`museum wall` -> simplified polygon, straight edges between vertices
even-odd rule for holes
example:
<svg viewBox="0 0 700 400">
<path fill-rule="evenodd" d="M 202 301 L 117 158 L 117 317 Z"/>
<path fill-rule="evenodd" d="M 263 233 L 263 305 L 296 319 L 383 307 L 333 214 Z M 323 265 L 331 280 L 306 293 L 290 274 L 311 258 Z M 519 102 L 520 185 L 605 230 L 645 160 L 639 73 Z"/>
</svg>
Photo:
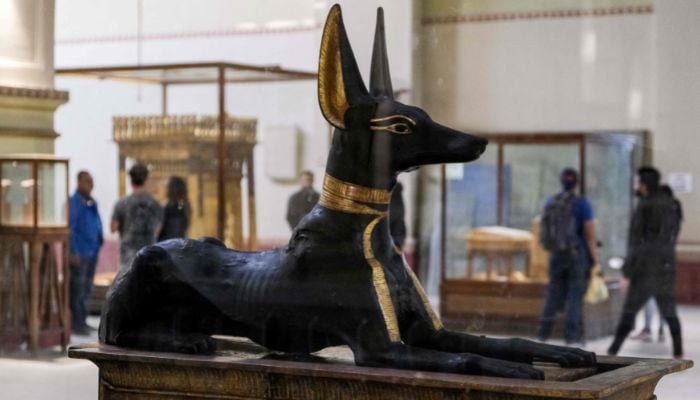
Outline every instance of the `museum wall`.
<svg viewBox="0 0 700 400">
<path fill-rule="evenodd" d="M 0 86 L 14 86 L 50 89 L 53 85 L 53 74 L 54 0 L 7 0 L 0 3 L 0 68 Z"/>
<path fill-rule="evenodd" d="M 54 36 L 54 0 L 7 0 L 0 3 L 0 153 L 53 153 L 56 134 L 53 124 L 55 109 L 68 100 L 68 93 L 53 90 Z"/>
<path fill-rule="evenodd" d="M 506 0 L 493 2 L 425 1 L 420 9 L 419 54 L 415 61 L 421 103 L 438 120 L 466 129 L 489 132 L 540 132 L 649 130 L 652 159 L 667 177 L 671 172 L 700 173 L 700 167 L 687 144 L 697 125 L 698 89 L 698 49 L 688 46 L 688 39 L 699 31 L 692 21 L 700 6 L 697 2 L 676 0 L 657 2 L 648 0 L 602 1 L 543 1 L 519 2 Z M 678 194 L 688 212 L 681 239 L 687 245 L 700 239 L 700 221 L 696 216 L 700 198 L 694 192 Z"/>
<path fill-rule="evenodd" d="M 698 259 L 700 253 L 700 192 L 697 187 L 700 174 L 700 159 L 697 155 L 698 132 L 700 125 L 700 50 L 692 38 L 700 38 L 700 27 L 697 22 L 697 17 L 700 13 L 700 2 L 692 0 L 662 0 L 655 3 L 655 39 L 653 43 L 656 53 L 654 66 L 656 86 L 656 104 L 653 116 L 653 144 L 655 161 L 665 173 L 676 172 L 685 173 L 696 179 L 690 193 L 677 194 L 683 204 L 685 221 L 682 229 L 680 249 L 682 257 Z"/>
<path fill-rule="evenodd" d="M 437 119 L 462 127 L 488 131 L 545 131 L 647 128 L 650 120 L 653 14 L 633 11 L 620 15 L 608 15 L 588 18 L 568 16 L 557 11 L 563 6 L 551 4 L 556 8 L 540 10 L 548 17 L 528 18 L 524 3 L 502 2 L 507 8 L 480 9 L 476 1 L 474 7 L 446 8 L 441 0 L 424 2 L 420 33 L 421 59 L 416 61 L 422 72 L 423 103 Z M 579 1 L 576 10 L 584 10 L 596 2 Z M 525 17 L 510 17 L 522 13 Z"/>
</svg>

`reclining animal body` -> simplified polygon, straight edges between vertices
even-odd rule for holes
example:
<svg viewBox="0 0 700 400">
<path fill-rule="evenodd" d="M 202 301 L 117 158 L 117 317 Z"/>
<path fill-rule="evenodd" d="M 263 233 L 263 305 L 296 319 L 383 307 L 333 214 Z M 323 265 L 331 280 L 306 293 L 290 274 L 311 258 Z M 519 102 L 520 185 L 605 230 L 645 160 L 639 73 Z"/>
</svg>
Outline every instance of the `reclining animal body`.
<svg viewBox="0 0 700 400">
<path fill-rule="evenodd" d="M 318 95 L 323 115 L 335 128 L 320 203 L 299 223 L 286 247 L 266 252 L 242 252 L 229 249 L 215 239 L 190 240 L 174 239 L 141 249 L 129 268 L 120 272 L 107 296 L 98 336 L 103 343 L 137 349 L 206 354 L 216 350 L 212 334 L 244 336 L 272 350 L 304 355 L 335 345 L 349 345 L 357 365 L 542 379 L 544 374 L 530 364 L 536 360 L 555 362 L 563 366 L 595 365 L 595 354 L 577 349 L 547 345 L 519 339 L 494 339 L 446 330 L 428 302 L 420 284 L 391 240 L 387 218 L 390 193 L 399 172 L 421 165 L 450 162 L 466 162 L 479 158 L 488 143 L 483 139 L 438 125 L 423 110 L 394 101 L 386 51 L 382 9 L 378 10 L 369 91 L 362 81 L 344 27 L 339 5 L 331 9 L 323 32 L 319 64 Z"/>
</svg>

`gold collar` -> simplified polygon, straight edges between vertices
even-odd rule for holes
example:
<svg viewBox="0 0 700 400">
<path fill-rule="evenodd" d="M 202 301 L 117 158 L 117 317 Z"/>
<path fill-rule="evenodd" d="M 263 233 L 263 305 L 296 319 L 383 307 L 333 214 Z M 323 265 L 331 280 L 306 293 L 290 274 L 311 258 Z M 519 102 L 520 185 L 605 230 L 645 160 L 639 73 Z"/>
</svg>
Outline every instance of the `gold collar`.
<svg viewBox="0 0 700 400">
<path fill-rule="evenodd" d="M 367 204 L 379 205 L 388 207 L 391 195 L 390 191 L 366 187 L 342 181 L 326 174 L 324 178 L 322 193 L 320 199 L 319 204 L 327 208 L 339 211 L 356 214 L 364 214 L 385 216 L 388 212 L 373 208 Z"/>
</svg>

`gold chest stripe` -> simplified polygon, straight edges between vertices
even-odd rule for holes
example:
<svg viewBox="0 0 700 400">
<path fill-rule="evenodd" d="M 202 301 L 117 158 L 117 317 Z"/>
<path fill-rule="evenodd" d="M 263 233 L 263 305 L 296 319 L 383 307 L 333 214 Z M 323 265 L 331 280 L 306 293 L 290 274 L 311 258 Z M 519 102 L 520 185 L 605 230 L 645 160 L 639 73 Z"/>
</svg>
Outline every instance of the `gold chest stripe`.
<svg viewBox="0 0 700 400">
<path fill-rule="evenodd" d="M 371 268 L 373 285 L 377 296 L 390 341 L 393 342 L 401 342 L 400 333 L 396 314 L 382 265 L 375 257 L 372 248 L 371 238 L 374 229 L 384 216 L 380 216 L 371 221 L 365 229 L 363 236 L 363 242 L 364 256 Z"/>
<path fill-rule="evenodd" d="M 439 330 L 443 329 L 444 327 L 441 321 L 433 309 L 430 304 L 427 296 L 418 279 L 415 275 L 413 271 L 408 264 L 402 253 L 401 255 L 404 266 L 413 282 L 414 286 L 420 297 L 422 301 L 425 310 L 432 322 L 434 329 Z"/>
</svg>

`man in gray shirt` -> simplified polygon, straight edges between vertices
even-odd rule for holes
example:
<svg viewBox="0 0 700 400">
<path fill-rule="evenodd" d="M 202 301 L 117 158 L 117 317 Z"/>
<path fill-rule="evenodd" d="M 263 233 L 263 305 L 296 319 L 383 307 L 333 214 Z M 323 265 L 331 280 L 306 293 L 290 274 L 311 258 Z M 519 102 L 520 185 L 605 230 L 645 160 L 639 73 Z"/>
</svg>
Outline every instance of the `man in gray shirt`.
<svg viewBox="0 0 700 400">
<path fill-rule="evenodd" d="M 160 228 L 163 215 L 162 207 L 148 192 L 145 186 L 149 171 L 144 164 L 136 163 L 129 171 L 132 189 L 132 193 L 119 200 L 115 205 L 111 221 L 111 229 L 112 233 L 119 231 L 120 241 L 120 270 L 128 267 L 138 251 L 142 248 L 155 243 Z"/>
</svg>

